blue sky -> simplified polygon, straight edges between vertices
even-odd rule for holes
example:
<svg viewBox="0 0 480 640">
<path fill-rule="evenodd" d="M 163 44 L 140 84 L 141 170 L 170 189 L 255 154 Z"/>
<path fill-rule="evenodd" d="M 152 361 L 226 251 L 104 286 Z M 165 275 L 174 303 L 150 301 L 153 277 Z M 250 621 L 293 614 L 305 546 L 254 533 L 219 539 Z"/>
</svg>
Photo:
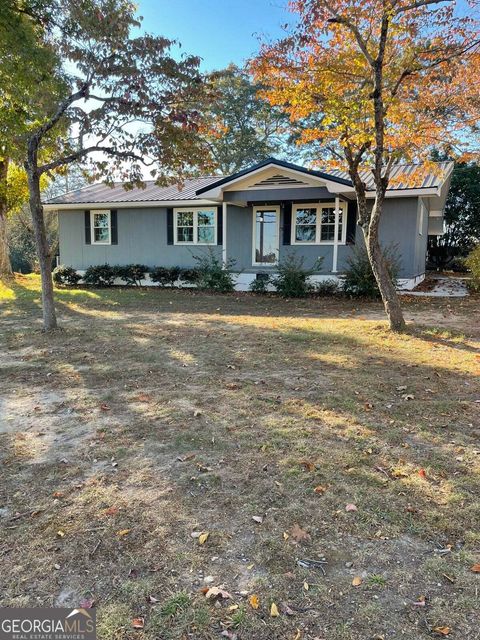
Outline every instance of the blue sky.
<svg viewBox="0 0 480 640">
<path fill-rule="evenodd" d="M 244 61 L 258 50 L 260 39 L 276 39 L 284 33 L 282 27 L 294 17 L 287 10 L 287 0 L 137 0 L 139 15 L 143 16 L 143 29 L 154 34 L 177 39 L 181 42 L 183 51 L 202 57 L 202 70 L 207 71 L 223 68 L 231 62 L 242 65 Z"/>
</svg>

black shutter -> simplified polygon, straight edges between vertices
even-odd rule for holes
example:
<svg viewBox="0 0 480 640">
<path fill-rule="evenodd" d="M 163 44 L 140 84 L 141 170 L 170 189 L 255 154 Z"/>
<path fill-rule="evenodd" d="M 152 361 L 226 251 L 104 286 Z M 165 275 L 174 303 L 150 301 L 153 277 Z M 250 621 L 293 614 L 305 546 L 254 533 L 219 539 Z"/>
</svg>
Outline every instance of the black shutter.
<svg viewBox="0 0 480 640">
<path fill-rule="evenodd" d="M 111 230 L 111 244 L 113 245 L 117 245 L 118 243 L 118 235 L 117 214 L 117 210 L 111 210 L 110 214 Z"/>
<path fill-rule="evenodd" d="M 89 210 L 85 210 L 84 214 L 85 224 L 85 243 L 87 244 L 91 244 L 91 219 L 90 212 Z"/>
<path fill-rule="evenodd" d="M 218 206 L 220 207 L 217 207 L 217 245 L 222 245 L 223 243 L 223 210 L 222 206 Z"/>
<path fill-rule="evenodd" d="M 347 218 L 346 241 L 347 244 L 355 244 L 356 229 L 357 223 L 357 201 L 353 200 L 348 202 L 347 211 Z"/>
<path fill-rule="evenodd" d="M 167 216 L 166 214 L 167 222 L 167 244 L 169 245 L 173 245 L 174 241 L 174 234 L 173 213 L 173 209 L 171 208 L 167 208 Z"/>
<path fill-rule="evenodd" d="M 292 215 L 292 202 L 285 202 L 283 206 L 283 245 L 291 245 L 291 237 Z"/>
</svg>

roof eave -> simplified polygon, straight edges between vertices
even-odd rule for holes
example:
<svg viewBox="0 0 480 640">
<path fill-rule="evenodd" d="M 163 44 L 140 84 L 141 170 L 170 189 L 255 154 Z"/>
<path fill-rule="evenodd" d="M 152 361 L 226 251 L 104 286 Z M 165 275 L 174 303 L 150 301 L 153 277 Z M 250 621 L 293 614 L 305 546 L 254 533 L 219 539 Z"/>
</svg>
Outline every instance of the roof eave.
<svg viewBox="0 0 480 640">
<path fill-rule="evenodd" d="M 100 209 L 115 209 L 161 207 L 161 208 L 170 207 L 219 205 L 218 200 L 208 199 L 185 199 L 183 200 L 157 201 L 128 201 L 116 202 L 112 201 L 108 202 L 88 202 L 66 203 L 59 202 L 55 203 L 51 202 L 44 203 L 43 207 L 45 211 L 59 210 Z"/>
<path fill-rule="evenodd" d="M 385 196 L 387 198 L 409 197 L 426 196 L 435 196 L 439 194 L 439 187 L 431 187 L 429 188 L 419 188 L 397 189 L 387 189 Z M 376 194 L 375 190 L 370 190 L 366 192 L 366 196 L 368 199 L 375 198 Z"/>
</svg>

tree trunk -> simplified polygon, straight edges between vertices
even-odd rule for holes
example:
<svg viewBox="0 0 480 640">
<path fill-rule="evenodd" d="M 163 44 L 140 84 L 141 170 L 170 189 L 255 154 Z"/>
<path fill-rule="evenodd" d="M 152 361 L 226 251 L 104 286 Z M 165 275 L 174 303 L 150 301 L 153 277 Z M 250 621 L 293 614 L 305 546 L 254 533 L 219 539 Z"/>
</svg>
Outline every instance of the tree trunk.
<svg viewBox="0 0 480 640">
<path fill-rule="evenodd" d="M 395 285 L 389 273 L 388 264 L 379 242 L 379 226 L 383 204 L 383 201 L 377 196 L 373 208 L 368 226 L 363 227 L 367 251 L 374 276 L 377 282 L 387 316 L 389 320 L 391 330 L 397 332 L 404 332 L 406 325 Z"/>
<path fill-rule="evenodd" d="M 8 158 L 0 159 L 0 278 L 8 278 L 12 276 L 12 269 L 9 254 L 7 238 L 7 211 L 8 207 L 7 202 L 7 188 Z"/>
<path fill-rule="evenodd" d="M 398 332 L 404 331 L 406 326 L 395 285 L 390 276 L 387 261 L 381 248 L 379 240 L 379 227 L 387 184 L 386 182 L 381 183 L 377 189 L 376 197 L 371 213 L 367 205 L 365 185 L 362 181 L 358 172 L 359 160 L 355 160 L 352 155 L 347 153 L 347 159 L 349 163 L 350 176 L 354 185 L 357 199 L 358 211 L 358 222 L 362 229 L 364 235 L 367 252 L 372 270 L 376 280 L 390 325 L 391 330 Z"/>
<path fill-rule="evenodd" d="M 41 277 L 43 320 L 43 331 L 50 331 L 57 328 L 57 324 L 54 300 L 52 276 L 52 257 L 47 238 L 40 189 L 40 176 L 38 172 L 36 159 L 37 155 L 36 141 L 33 137 L 29 142 L 28 155 L 28 159 L 25 165 L 27 171 L 28 179 L 30 209 L 35 237 Z"/>
</svg>

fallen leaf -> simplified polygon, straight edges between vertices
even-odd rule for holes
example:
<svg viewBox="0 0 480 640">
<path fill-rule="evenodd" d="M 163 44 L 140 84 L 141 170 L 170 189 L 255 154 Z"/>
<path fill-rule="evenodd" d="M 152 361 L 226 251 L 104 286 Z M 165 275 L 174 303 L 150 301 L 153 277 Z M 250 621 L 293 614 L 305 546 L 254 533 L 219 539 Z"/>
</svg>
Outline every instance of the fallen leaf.
<svg viewBox="0 0 480 640">
<path fill-rule="evenodd" d="M 252 520 L 259 524 L 263 523 L 263 517 L 259 516 L 252 516 Z"/>
<path fill-rule="evenodd" d="M 280 615 L 276 604 L 273 601 L 270 608 L 270 616 L 273 617 L 277 617 Z"/>
<path fill-rule="evenodd" d="M 144 627 L 144 618 L 139 618 L 141 617 L 137 618 L 134 618 L 132 622 L 132 627 L 135 629 L 143 629 Z"/>
<path fill-rule="evenodd" d="M 311 472 L 315 470 L 315 464 L 307 460 L 303 460 L 299 462 L 300 466 L 303 466 L 305 470 Z"/>
<path fill-rule="evenodd" d="M 366 402 L 364 405 L 365 411 L 370 411 L 374 409 L 374 405 L 372 403 Z"/>
<path fill-rule="evenodd" d="M 475 573 L 480 573 L 480 563 L 476 563 L 470 568 L 470 572 L 471 571 Z"/>
<path fill-rule="evenodd" d="M 356 587 L 361 585 L 363 581 L 361 577 L 359 576 L 355 576 L 352 581 L 352 586 Z"/>
<path fill-rule="evenodd" d="M 300 628 L 299 630 L 297 627 L 296 634 L 293 639 L 294 640 L 300 640 L 301 636 Z"/>
<path fill-rule="evenodd" d="M 414 605 L 412 606 L 422 607 L 426 606 L 426 601 L 425 596 L 419 596 L 418 600 L 412 604 Z"/>
<path fill-rule="evenodd" d="M 290 536 L 289 535 L 287 532 L 283 532 L 283 536 L 284 540 L 288 540 Z"/>
<path fill-rule="evenodd" d="M 117 532 L 118 537 L 119 536 L 123 536 L 121 537 L 128 535 L 130 533 L 131 529 L 124 529 Z"/>
<path fill-rule="evenodd" d="M 421 478 L 426 480 L 427 479 L 427 475 L 425 469 L 421 468 L 420 470 L 419 468 L 418 474 Z"/>
<path fill-rule="evenodd" d="M 100 409 L 103 411 L 110 411 L 110 406 L 108 404 L 104 403 L 100 405 Z"/>
<path fill-rule="evenodd" d="M 52 495 L 53 495 L 53 497 L 58 499 L 59 498 L 63 498 L 65 494 L 59 491 L 55 491 Z"/>
<path fill-rule="evenodd" d="M 203 473 L 211 472 L 213 470 L 212 467 L 202 464 L 204 463 L 197 462 L 197 464 L 196 465 L 198 470 Z"/>
<path fill-rule="evenodd" d="M 118 508 L 114 506 L 112 506 L 104 510 L 103 514 L 107 516 L 112 516 L 118 513 Z"/>
<path fill-rule="evenodd" d="M 204 532 L 206 533 L 202 533 L 198 538 L 198 541 L 200 545 L 206 544 L 205 543 L 209 537 L 209 532 Z"/>
<path fill-rule="evenodd" d="M 449 627 L 445 626 L 438 626 L 433 629 L 433 632 L 443 636 L 446 636 L 450 634 L 451 633 L 451 629 Z"/>
<path fill-rule="evenodd" d="M 397 391 L 405 391 L 407 388 L 407 386 L 403 385 L 402 386 L 398 386 L 396 387 Z"/>
<path fill-rule="evenodd" d="M 404 394 L 403 396 L 402 394 L 402 399 L 406 401 L 414 400 L 415 398 L 416 397 L 412 394 Z"/>
<path fill-rule="evenodd" d="M 206 591 L 205 595 L 207 599 L 209 599 L 219 597 L 226 599 L 230 599 L 232 597 L 230 593 L 220 587 L 211 587 Z"/>
<path fill-rule="evenodd" d="M 325 486 L 319 485 L 314 488 L 314 492 L 318 494 L 324 494 L 327 489 Z"/>
<path fill-rule="evenodd" d="M 231 612 L 231 611 L 235 611 L 235 610 L 239 609 L 239 605 L 237 604 L 233 604 L 229 606 L 227 610 Z"/>
<path fill-rule="evenodd" d="M 89 599 L 85 599 L 81 601 L 80 600 L 79 607 L 82 609 L 89 609 L 93 607 L 95 603 L 94 601 L 95 600 L 91 598 Z"/>
<path fill-rule="evenodd" d="M 231 640 L 237 640 L 237 634 L 227 629 L 226 629 L 222 631 L 221 636 L 224 637 L 228 638 Z"/>
<path fill-rule="evenodd" d="M 56 534 L 57 536 L 57 537 L 61 538 L 65 537 L 65 532 L 62 530 L 58 530 Z"/>
<path fill-rule="evenodd" d="M 282 602 L 280 605 L 280 610 L 286 615 L 290 616 L 294 616 L 295 614 L 294 612 L 286 602 Z"/>
<path fill-rule="evenodd" d="M 299 542 L 310 539 L 310 536 L 307 531 L 303 530 L 296 522 L 291 529 L 290 532 L 291 537 L 298 543 Z"/>
<path fill-rule="evenodd" d="M 178 456 L 177 459 L 178 461 L 183 462 L 191 460 L 195 458 L 196 456 L 196 454 L 194 453 L 190 453 L 183 456 Z"/>
<path fill-rule="evenodd" d="M 152 399 L 150 395 L 145 393 L 140 393 L 132 399 L 135 401 L 140 402 L 148 402 Z"/>
<path fill-rule="evenodd" d="M 256 594 L 252 594 L 249 598 L 249 602 L 250 606 L 254 609 L 258 609 L 259 607 L 259 599 L 257 595 Z"/>
<path fill-rule="evenodd" d="M 308 591 L 309 589 L 309 584 L 305 581 L 304 580 L 303 586 L 304 590 Z"/>
<path fill-rule="evenodd" d="M 345 511 L 350 512 L 354 512 L 358 510 L 356 505 L 352 503 L 346 504 Z"/>
<path fill-rule="evenodd" d="M 148 595 L 146 599 L 148 603 L 153 604 L 155 604 L 161 601 L 151 595 Z"/>
</svg>

